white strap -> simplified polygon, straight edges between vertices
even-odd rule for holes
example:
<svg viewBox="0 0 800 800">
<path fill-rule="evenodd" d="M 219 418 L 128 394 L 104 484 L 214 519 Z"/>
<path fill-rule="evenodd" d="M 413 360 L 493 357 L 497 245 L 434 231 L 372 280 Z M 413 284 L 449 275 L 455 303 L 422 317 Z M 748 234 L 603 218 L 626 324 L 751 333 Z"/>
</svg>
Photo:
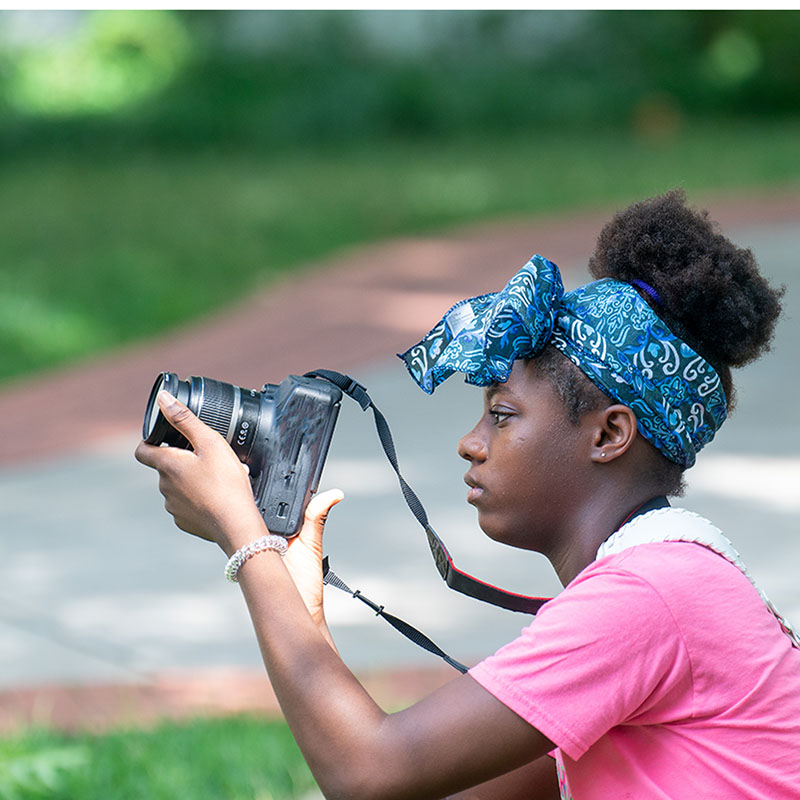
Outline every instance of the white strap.
<svg viewBox="0 0 800 800">
<path fill-rule="evenodd" d="M 630 547 L 642 544 L 678 541 L 696 543 L 704 546 L 723 557 L 738 568 L 751 582 L 770 611 L 777 619 L 782 629 L 790 638 L 794 646 L 800 649 L 800 636 L 786 618 L 781 615 L 773 604 L 751 577 L 734 546 L 716 526 L 701 516 L 685 509 L 668 507 L 654 510 L 636 517 L 612 534 L 598 549 L 596 559 L 618 553 Z"/>
</svg>

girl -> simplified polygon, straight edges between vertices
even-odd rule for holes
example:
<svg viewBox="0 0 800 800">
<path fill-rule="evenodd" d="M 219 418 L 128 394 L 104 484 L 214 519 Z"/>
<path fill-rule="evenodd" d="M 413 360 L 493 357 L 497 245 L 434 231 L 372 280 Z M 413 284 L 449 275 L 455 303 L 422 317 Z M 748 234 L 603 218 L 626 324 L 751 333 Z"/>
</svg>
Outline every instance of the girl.
<svg viewBox="0 0 800 800">
<path fill-rule="evenodd" d="M 546 554 L 566 589 L 540 611 L 518 639 L 409 709 L 388 715 L 379 708 L 340 659 L 325 622 L 321 584 L 322 531 L 329 509 L 343 497 L 338 490 L 320 494 L 309 505 L 303 530 L 290 544 L 266 531 L 241 465 L 224 440 L 165 392 L 158 399 L 165 417 L 193 444 L 193 451 L 138 445 L 137 459 L 158 470 L 167 508 L 180 528 L 221 545 L 244 592 L 268 673 L 283 712 L 326 798 L 559 798 L 613 798 L 800 798 L 800 650 L 790 628 L 749 581 L 728 541 L 706 520 L 668 505 L 665 496 L 680 494 L 683 472 L 724 421 L 734 401 L 730 368 L 747 363 L 767 349 L 780 308 L 780 295 L 759 274 L 754 258 L 716 232 L 706 215 L 687 208 L 682 192 L 672 192 L 622 211 L 602 231 L 589 267 L 596 281 L 564 295 L 556 265 L 537 255 L 500 292 L 456 304 L 428 336 L 402 356 L 413 378 L 428 392 L 457 370 L 485 389 L 483 415 L 458 446 L 469 467 L 465 480 L 483 532 L 499 542 Z"/>
</svg>

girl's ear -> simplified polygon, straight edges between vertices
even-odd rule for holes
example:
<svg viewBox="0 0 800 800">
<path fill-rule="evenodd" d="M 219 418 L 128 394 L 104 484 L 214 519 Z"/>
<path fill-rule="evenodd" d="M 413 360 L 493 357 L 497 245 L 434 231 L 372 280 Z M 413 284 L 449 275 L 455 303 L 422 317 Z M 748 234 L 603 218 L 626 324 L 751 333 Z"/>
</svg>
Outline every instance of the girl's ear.
<svg viewBox="0 0 800 800">
<path fill-rule="evenodd" d="M 638 434 L 636 418 L 632 410 L 627 406 L 620 404 L 615 404 L 595 413 L 593 433 L 590 456 L 591 460 L 600 463 L 607 463 L 623 455 L 632 445 Z"/>
</svg>

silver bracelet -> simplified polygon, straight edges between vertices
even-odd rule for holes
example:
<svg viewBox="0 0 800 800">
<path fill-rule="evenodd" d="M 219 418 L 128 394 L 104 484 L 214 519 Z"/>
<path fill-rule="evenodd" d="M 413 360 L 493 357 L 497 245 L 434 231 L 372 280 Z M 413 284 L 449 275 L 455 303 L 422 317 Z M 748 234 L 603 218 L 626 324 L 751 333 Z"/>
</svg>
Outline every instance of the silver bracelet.
<svg viewBox="0 0 800 800">
<path fill-rule="evenodd" d="M 260 553 L 270 550 L 277 551 L 283 558 L 288 550 L 288 543 L 285 537 L 273 534 L 269 534 L 244 546 L 235 552 L 228 561 L 225 570 L 225 576 L 231 582 L 238 582 L 238 571 L 247 560 Z"/>
</svg>

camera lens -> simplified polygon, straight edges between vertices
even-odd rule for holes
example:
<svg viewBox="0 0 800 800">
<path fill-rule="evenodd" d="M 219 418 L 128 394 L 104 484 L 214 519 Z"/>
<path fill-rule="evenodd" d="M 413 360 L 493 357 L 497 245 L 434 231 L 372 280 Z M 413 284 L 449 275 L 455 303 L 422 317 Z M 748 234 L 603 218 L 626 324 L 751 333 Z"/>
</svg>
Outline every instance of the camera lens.
<svg viewBox="0 0 800 800">
<path fill-rule="evenodd" d="M 161 372 L 155 381 L 146 407 L 143 424 L 143 438 L 147 443 L 156 445 L 165 444 L 186 449 L 190 446 L 188 441 L 170 425 L 161 413 L 156 400 L 158 393 L 162 388 L 174 396 L 191 410 L 198 418 L 223 436 L 231 445 L 241 460 L 249 464 L 248 457 L 259 425 L 262 393 L 227 383 L 203 377 L 192 377 L 182 382 L 175 373 Z"/>
</svg>

